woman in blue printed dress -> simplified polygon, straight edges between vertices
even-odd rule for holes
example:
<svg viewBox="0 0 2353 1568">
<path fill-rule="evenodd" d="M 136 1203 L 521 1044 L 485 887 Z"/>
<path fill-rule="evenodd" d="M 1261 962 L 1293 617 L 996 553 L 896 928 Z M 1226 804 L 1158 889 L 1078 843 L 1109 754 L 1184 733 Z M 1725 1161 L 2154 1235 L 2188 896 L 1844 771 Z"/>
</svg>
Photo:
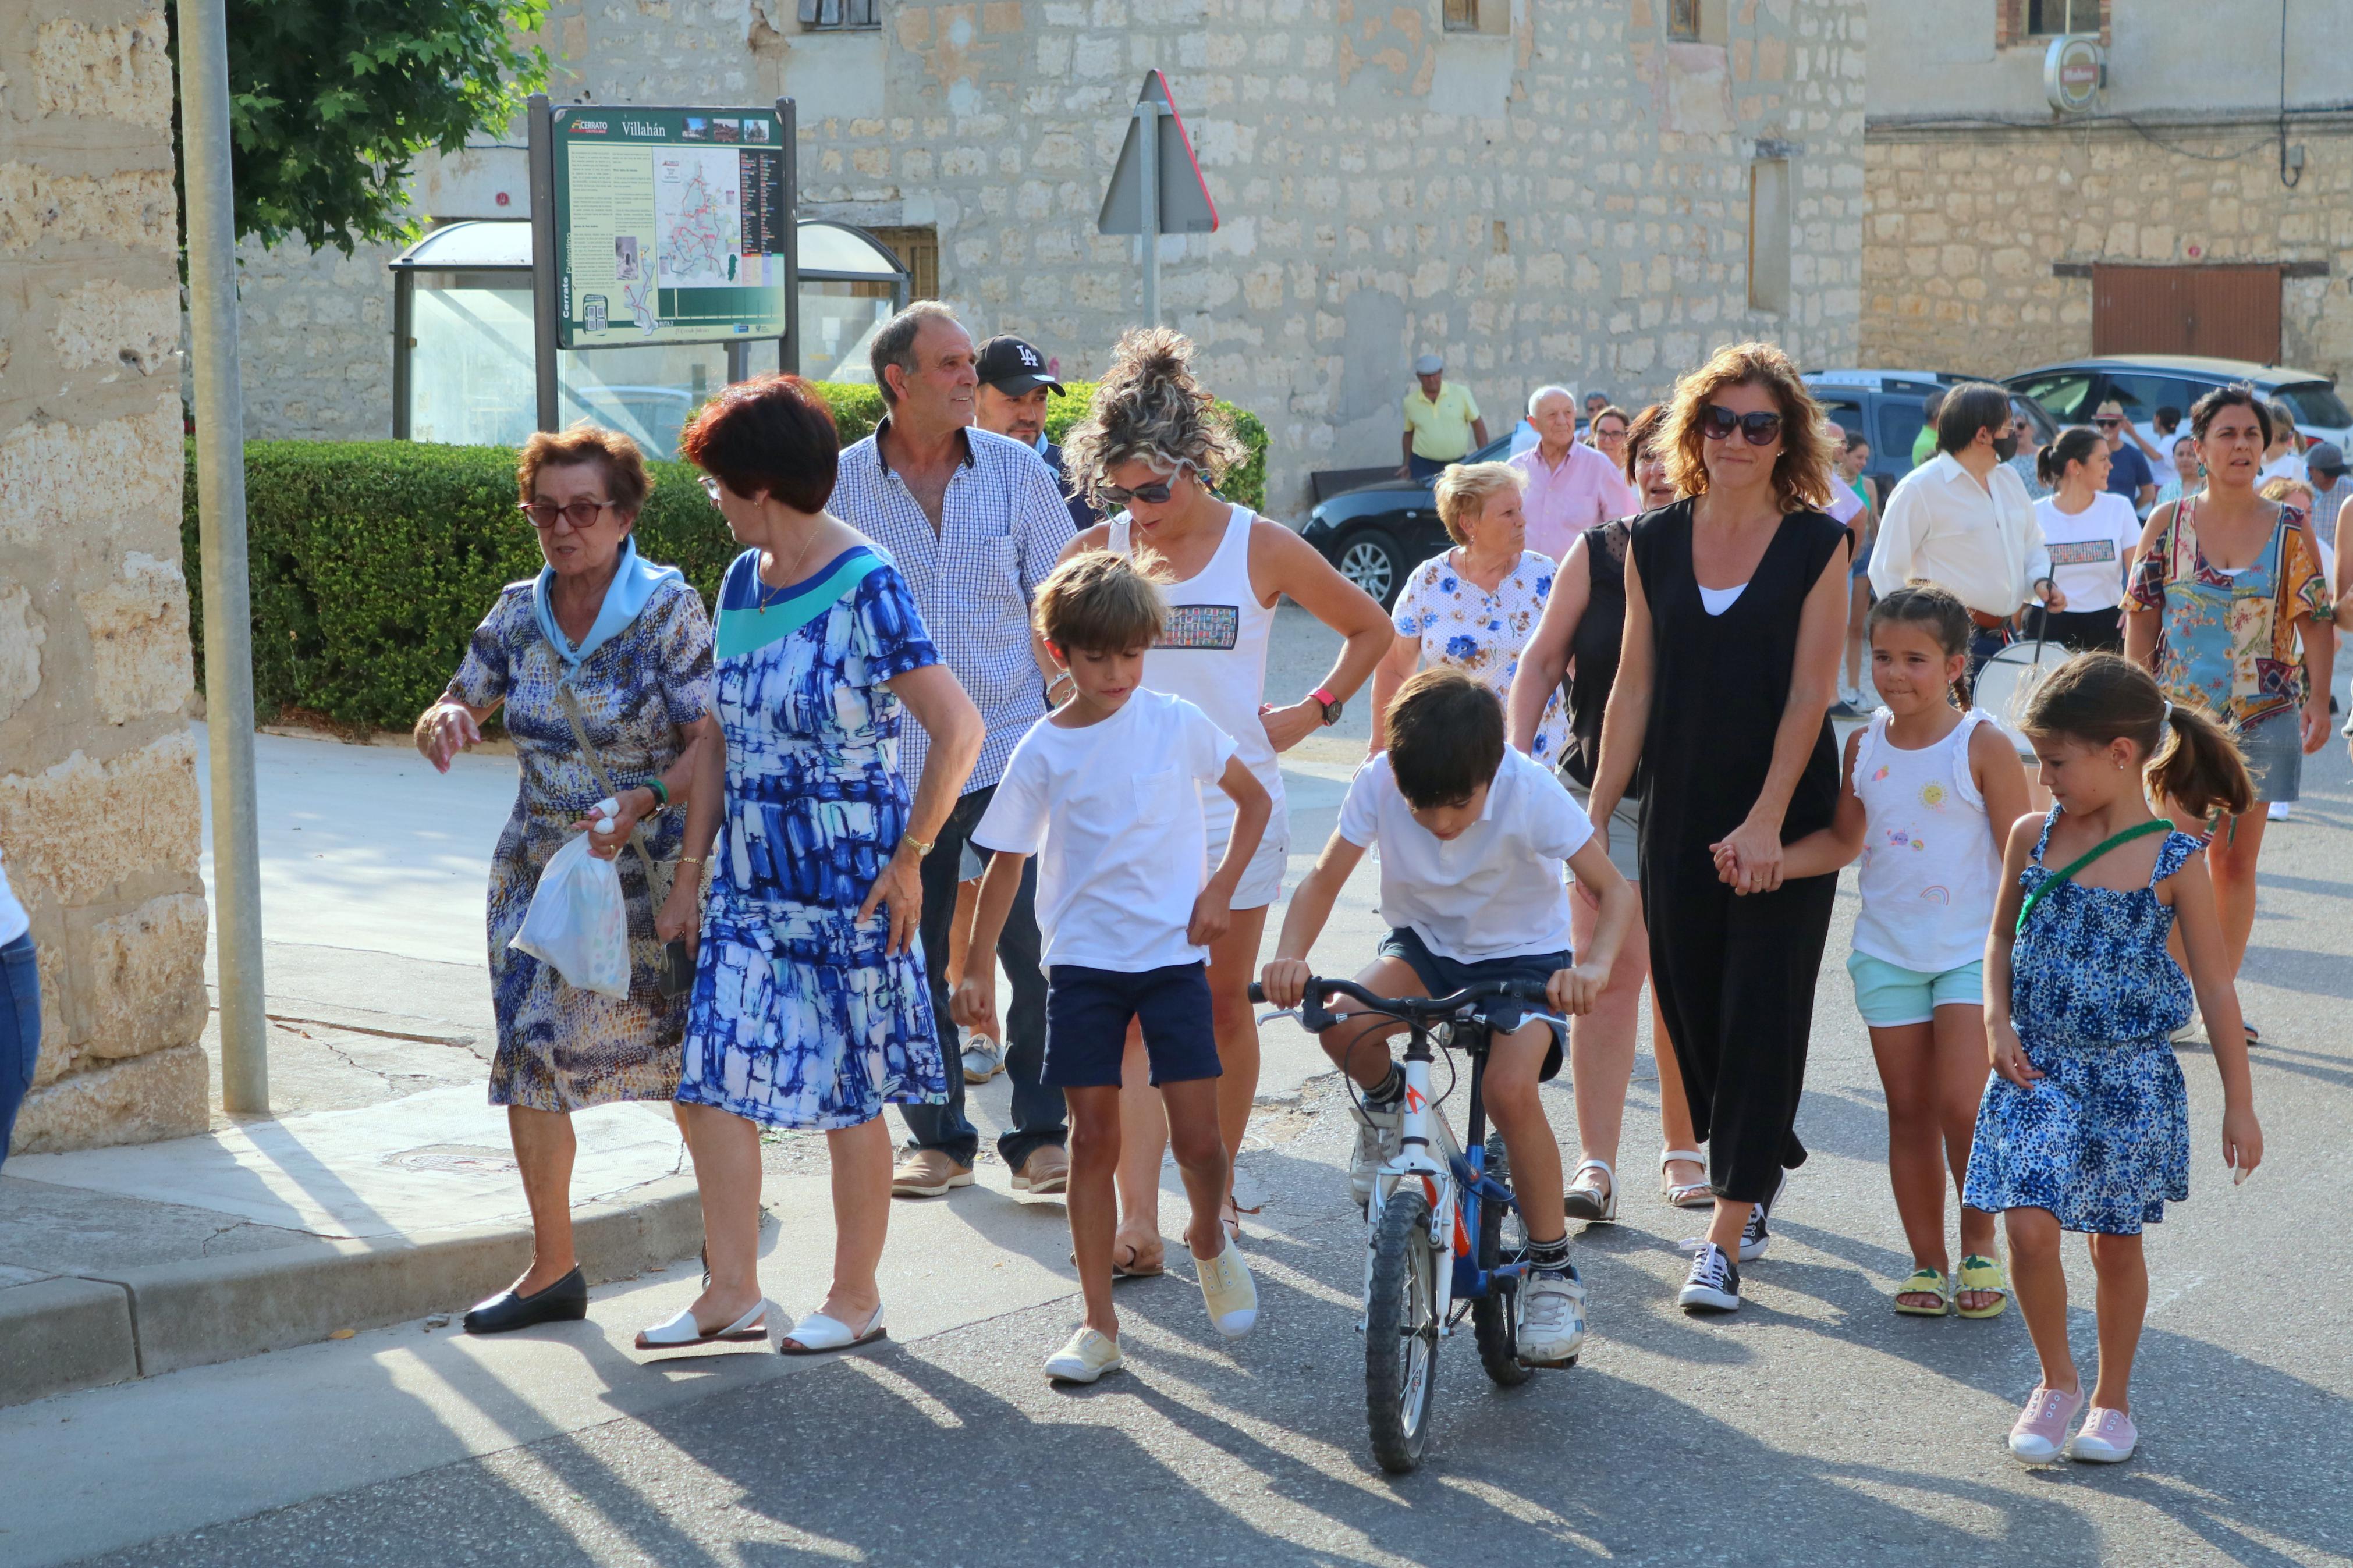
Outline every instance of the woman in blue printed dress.
<svg viewBox="0 0 2353 1568">
<path fill-rule="evenodd" d="M 2200 708 L 2168 702 L 2145 670 L 2114 654 L 2090 653 L 2070 659 L 2036 689 L 2022 724 L 2055 805 L 2045 818 L 2021 817 L 2009 834 L 2002 890 L 1983 965 L 1991 1065 L 1963 1186 L 1968 1206 L 2006 1215 L 2015 1294 L 2042 1365 L 2042 1378 L 2009 1436 L 2014 1455 L 2038 1464 L 2069 1452 L 2079 1460 L 2111 1463 L 2129 1457 L 2137 1442 L 2127 1389 L 2148 1291 L 2141 1231 L 2189 1195 L 2189 1142 L 2185 1084 L 2168 1041 L 2197 1005 L 2207 1017 L 2223 1090 L 2221 1156 L 2238 1173 L 2253 1169 L 2263 1155 L 2243 1036 L 2216 897 L 2197 838 L 2150 814 L 2150 795 L 2199 813 L 2247 810 L 2253 786 L 2232 739 Z M 2066 1428 L 2085 1403 L 2069 1345 L 2062 1232 L 2087 1232 L 2097 1284 L 2099 1365 L 2085 1419 L 2070 1444 Z M 2167 949 L 2177 924 L 2189 969 L 2186 977 Z"/>
<path fill-rule="evenodd" d="M 735 538 L 748 546 L 723 580 L 715 637 L 716 709 L 725 744 L 704 752 L 682 860 L 700 869 L 722 829 L 704 911 L 678 1095 L 702 1200 L 710 1284 L 687 1310 L 638 1336 L 640 1349 L 774 1336 L 786 1354 L 832 1351 L 881 1337 L 886 1330 L 877 1275 L 890 1206 L 892 1152 L 881 1107 L 944 1101 L 947 1086 L 920 946 L 921 868 L 979 752 L 982 721 L 935 651 L 907 585 L 886 554 L 824 510 L 837 478 L 838 439 L 828 406 L 798 377 L 775 376 L 732 386 L 707 404 L 681 439 Z M 762 1127 L 824 1130 L 833 1169 L 836 1238 L 833 1285 L 820 1307 L 781 1333 L 755 1276 Z M 665 935 L 695 931 L 701 877 L 681 877 L 659 921 Z M 931 742 L 912 801 L 898 760 L 904 716 L 923 725 Z"/>
<path fill-rule="evenodd" d="M 1455 546 L 1413 569 L 1391 611 L 1397 639 L 1374 675 L 1371 754 L 1386 750 L 1383 717 L 1388 701 L 1419 668 L 1451 665 L 1472 676 L 1506 705 L 1523 651 L 1535 632 L 1559 566 L 1551 557 L 1526 548 L 1521 471 L 1504 463 L 1451 466 L 1438 479 L 1434 502 Z M 1548 696 L 1527 753 L 1551 770 L 1563 762 L 1569 727 L 1559 691 Z"/>
<path fill-rule="evenodd" d="M 677 1086 L 685 998 L 663 996 L 652 896 L 634 852 L 617 862 L 628 914 L 632 975 L 628 995 L 616 999 L 569 985 L 553 966 L 507 945 L 522 924 L 544 866 L 605 796 L 556 694 L 567 689 L 623 805 L 612 834 L 596 836 L 594 851 L 608 858 L 642 819 L 649 852 L 661 860 L 677 855 L 683 805 L 697 773 L 693 750 L 721 744 L 710 710 L 711 629 L 700 597 L 676 569 L 642 561 L 630 533 L 651 479 L 629 437 L 586 425 L 562 434 L 535 434 L 519 456 L 520 502 L 548 563 L 536 578 L 508 584 L 475 633 L 460 668 L 414 731 L 419 749 L 441 772 L 499 709 L 521 764 L 516 803 L 493 856 L 486 916 L 498 1039 L 489 1090 L 491 1104 L 503 1105 L 534 1228 L 533 1263 L 510 1289 L 466 1314 L 468 1332 L 495 1332 L 586 1315 L 588 1291 L 574 1254 L 568 1193 L 575 1145 L 570 1112 L 618 1100 L 670 1101 Z"/>
</svg>

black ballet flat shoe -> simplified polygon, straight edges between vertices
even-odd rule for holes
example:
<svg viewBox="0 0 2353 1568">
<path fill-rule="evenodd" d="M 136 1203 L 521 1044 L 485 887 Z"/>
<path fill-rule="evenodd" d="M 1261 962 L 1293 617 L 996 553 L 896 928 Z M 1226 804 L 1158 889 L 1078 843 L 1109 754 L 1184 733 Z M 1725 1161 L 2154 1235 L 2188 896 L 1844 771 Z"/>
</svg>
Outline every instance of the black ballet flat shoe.
<svg viewBox="0 0 2353 1568">
<path fill-rule="evenodd" d="M 518 1330 L 545 1322 L 581 1321 L 586 1317 L 589 1293 L 582 1272 L 576 1266 L 569 1273 L 539 1291 L 524 1297 L 510 1289 L 475 1306 L 465 1314 L 462 1326 L 470 1334 L 492 1334 Z"/>
</svg>

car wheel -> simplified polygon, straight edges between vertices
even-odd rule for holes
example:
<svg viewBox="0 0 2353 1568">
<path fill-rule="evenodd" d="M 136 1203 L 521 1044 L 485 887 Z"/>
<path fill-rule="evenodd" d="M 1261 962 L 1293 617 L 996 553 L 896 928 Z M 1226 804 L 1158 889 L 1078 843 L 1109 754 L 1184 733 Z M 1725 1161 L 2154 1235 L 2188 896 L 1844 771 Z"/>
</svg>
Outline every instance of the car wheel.
<svg viewBox="0 0 2353 1568">
<path fill-rule="evenodd" d="M 1380 528 L 1362 528 L 1345 534 L 1337 542 L 1333 552 L 1333 563 L 1341 574 L 1387 608 L 1390 606 L 1401 586 L 1407 565 L 1400 547 L 1393 536 Z"/>
</svg>

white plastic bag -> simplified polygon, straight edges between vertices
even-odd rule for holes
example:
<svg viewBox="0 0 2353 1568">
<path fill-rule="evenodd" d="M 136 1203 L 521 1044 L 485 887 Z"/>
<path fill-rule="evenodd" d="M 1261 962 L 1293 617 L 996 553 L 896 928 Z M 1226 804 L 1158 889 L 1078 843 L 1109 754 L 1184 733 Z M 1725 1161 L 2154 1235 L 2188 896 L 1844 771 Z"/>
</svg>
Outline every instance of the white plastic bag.
<svg viewBox="0 0 2353 1568">
<path fill-rule="evenodd" d="M 523 921 L 508 946 L 552 964 L 569 984 L 618 999 L 628 995 L 631 972 L 627 908 L 615 862 L 592 856 L 585 832 L 556 850 L 543 872 Z"/>
</svg>

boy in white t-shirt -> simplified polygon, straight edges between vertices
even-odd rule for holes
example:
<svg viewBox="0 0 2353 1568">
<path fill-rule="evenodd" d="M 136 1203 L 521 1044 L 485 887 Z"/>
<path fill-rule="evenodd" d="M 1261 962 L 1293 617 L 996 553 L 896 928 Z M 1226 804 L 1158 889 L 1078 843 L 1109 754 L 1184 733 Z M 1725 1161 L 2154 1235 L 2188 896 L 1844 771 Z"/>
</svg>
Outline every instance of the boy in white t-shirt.
<svg viewBox="0 0 2353 1568">
<path fill-rule="evenodd" d="M 1388 750 L 1360 767 L 1344 802 L 1337 829 L 1293 900 L 1261 986 L 1273 1005 L 1296 1005 L 1312 973 L 1305 957 L 1366 847 L 1380 847 L 1381 914 L 1391 929 L 1356 983 L 1380 996 L 1445 995 L 1475 982 L 1524 978 L 1542 983 L 1556 1012 L 1583 1015 L 1600 994 L 1637 908 L 1634 889 L 1611 865 L 1584 813 L 1551 772 L 1505 746 L 1503 711 L 1493 694 L 1457 668 L 1437 667 L 1409 679 L 1386 710 Z M 1539 1084 L 1559 1071 L 1561 1051 L 1549 1025 L 1535 1020 L 1493 1042 L 1484 1079 L 1485 1106 L 1506 1145 L 1514 1187 L 1529 1235 L 1519 1343 L 1523 1362 L 1558 1366 L 1575 1356 L 1584 1339 L 1584 1288 L 1569 1260 L 1560 1152 L 1539 1099 Z M 1350 1184 L 1360 1203 L 1369 1197 L 1378 1166 L 1398 1152 L 1404 1081 L 1386 1043 L 1405 1026 L 1385 1018 L 1345 1019 L 1321 1037 L 1325 1050 L 1364 1092 Z M 1571 909 L 1562 862 L 1600 906 L 1593 939 L 1582 958 L 1571 955 Z M 1335 1013 L 1357 1011 L 1353 1000 L 1338 999 Z"/>
<path fill-rule="evenodd" d="M 1255 1283 L 1219 1218 L 1231 1168 L 1218 1123 L 1216 1081 L 1220 1072 L 1206 968 L 1208 945 L 1228 929 L 1231 900 L 1271 817 L 1271 797 L 1237 754 L 1236 742 L 1188 700 L 1139 688 L 1144 656 L 1161 633 L 1167 609 L 1160 592 L 1124 557 L 1099 551 L 1065 561 L 1038 589 L 1033 615 L 1041 638 L 1076 686 L 1069 702 L 1033 726 L 1016 747 L 972 841 L 994 854 L 982 882 L 965 973 L 953 1002 L 956 1022 L 997 1035 L 994 952 L 1029 856 L 1039 856 L 1036 903 L 1050 979 L 1042 1082 L 1064 1089 L 1071 1118 L 1068 1207 L 1086 1321 L 1045 1367 L 1050 1379 L 1089 1384 L 1122 1365 L 1112 1294 L 1123 1058 L 1131 1021 L 1140 1022 L 1152 1076 L 1166 1108 L 1170 1142 L 1194 1210 L 1187 1237 L 1213 1324 L 1229 1339 L 1246 1334 L 1256 1321 Z M 1208 871 L 1201 787 L 1221 787 L 1235 804 L 1235 822 L 1219 865 Z"/>
</svg>

